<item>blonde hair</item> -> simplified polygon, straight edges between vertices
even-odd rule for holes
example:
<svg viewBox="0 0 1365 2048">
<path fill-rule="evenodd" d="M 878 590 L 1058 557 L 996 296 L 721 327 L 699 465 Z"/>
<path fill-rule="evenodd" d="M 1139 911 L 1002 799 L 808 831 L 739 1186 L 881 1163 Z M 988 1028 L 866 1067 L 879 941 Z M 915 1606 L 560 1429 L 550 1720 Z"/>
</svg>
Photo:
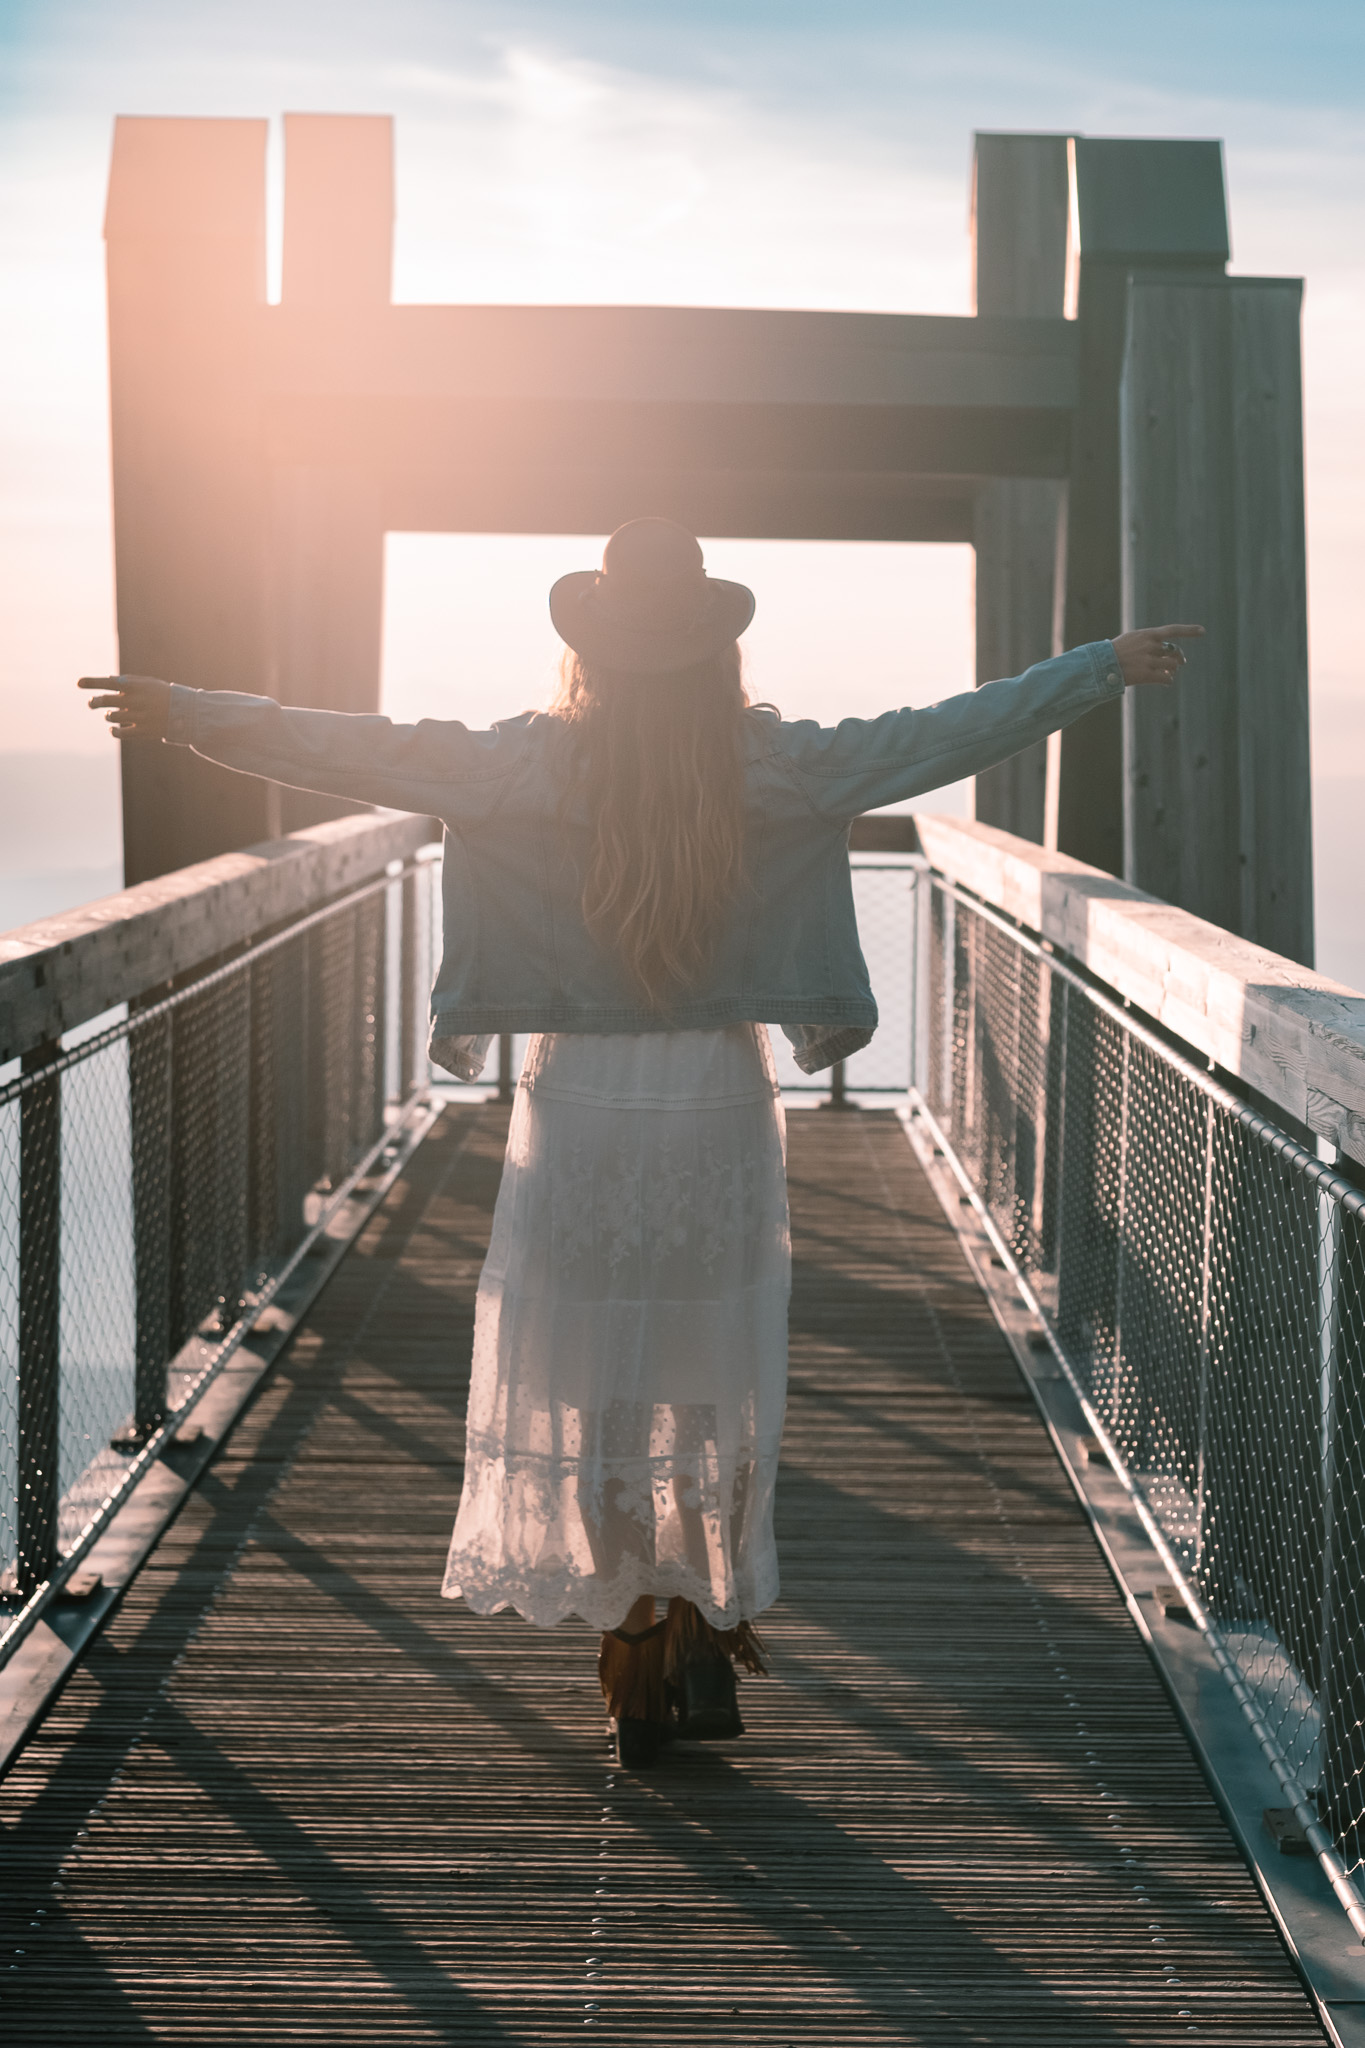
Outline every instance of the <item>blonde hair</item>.
<svg viewBox="0 0 1365 2048">
<path fill-rule="evenodd" d="M 576 792 L 585 804 L 592 839 L 581 899 L 587 928 L 614 951 L 647 1007 L 660 1011 L 698 982 L 710 962 L 720 921 L 743 880 L 744 771 L 741 723 L 747 700 L 737 643 L 723 652 L 687 670 L 659 676 L 605 670 L 566 652 L 553 713 L 565 722 L 574 745 Z"/>
</svg>

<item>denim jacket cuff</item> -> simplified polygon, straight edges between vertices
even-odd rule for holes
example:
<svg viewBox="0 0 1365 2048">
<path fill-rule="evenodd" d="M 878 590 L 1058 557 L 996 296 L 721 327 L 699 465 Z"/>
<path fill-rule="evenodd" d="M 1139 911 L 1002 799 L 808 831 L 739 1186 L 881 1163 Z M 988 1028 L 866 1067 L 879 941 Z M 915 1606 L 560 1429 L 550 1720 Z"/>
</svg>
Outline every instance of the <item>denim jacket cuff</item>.
<svg viewBox="0 0 1365 2048">
<path fill-rule="evenodd" d="M 1090 660 L 1097 693 L 1106 699 L 1121 696 L 1125 688 L 1121 666 L 1111 640 L 1103 640 L 1087 644 L 1086 652 Z"/>
<path fill-rule="evenodd" d="M 170 699 L 167 724 L 166 743 L 174 745 L 193 745 L 198 701 L 202 693 L 190 687 L 172 684 L 170 690 Z"/>
</svg>

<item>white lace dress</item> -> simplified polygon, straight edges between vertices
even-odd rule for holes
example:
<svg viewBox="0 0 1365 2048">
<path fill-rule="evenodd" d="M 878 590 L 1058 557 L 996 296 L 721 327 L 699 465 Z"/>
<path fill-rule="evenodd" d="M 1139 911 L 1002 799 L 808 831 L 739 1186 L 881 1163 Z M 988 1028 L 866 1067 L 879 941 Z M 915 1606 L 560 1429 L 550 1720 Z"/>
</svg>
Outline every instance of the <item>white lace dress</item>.
<svg viewBox="0 0 1365 2048">
<path fill-rule="evenodd" d="M 601 1629 L 618 1625 L 641 1594 L 686 1595 L 719 1627 L 759 1614 L 779 1591 L 771 1512 L 785 1402 L 790 1264 L 783 1115 L 766 1028 L 747 1024 L 721 1030 L 617 1036 L 547 1035 L 532 1039 L 512 1115 L 504 1171 L 477 1300 L 464 1481 L 443 1590 L 485 1614 L 510 1606 L 541 1626 L 575 1613 Z"/>
</svg>

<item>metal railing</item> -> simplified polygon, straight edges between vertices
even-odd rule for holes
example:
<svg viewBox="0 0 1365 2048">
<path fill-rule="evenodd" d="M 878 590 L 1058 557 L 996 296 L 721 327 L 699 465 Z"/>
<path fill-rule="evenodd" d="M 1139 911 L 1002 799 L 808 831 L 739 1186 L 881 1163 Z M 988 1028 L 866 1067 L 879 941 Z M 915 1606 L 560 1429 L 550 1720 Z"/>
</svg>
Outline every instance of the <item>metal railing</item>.
<svg viewBox="0 0 1365 2048">
<path fill-rule="evenodd" d="M 1131 1487 L 1136 1506 L 1356 1927 L 1365 1936 L 1365 1909 L 1353 1878 L 1365 1868 L 1365 1199 L 1340 1171 L 1227 1087 L 1200 1061 L 1056 950 L 923 862 L 915 899 L 911 1100 L 975 1192 L 1107 1455 Z"/>
<path fill-rule="evenodd" d="M 372 823 L 371 874 L 255 931 L 69 1031 L 31 1046 L 0 1071 L 0 1563 L 4 1568 L 0 1663 L 12 1651 L 251 1328 L 354 1183 L 363 1176 L 427 1092 L 426 1011 L 437 919 L 431 893 L 437 866 L 417 848 L 427 821 Z M 344 850 L 353 869 L 365 867 L 366 820 L 356 820 Z M 403 858 L 383 859 L 396 836 L 406 842 Z"/>
</svg>

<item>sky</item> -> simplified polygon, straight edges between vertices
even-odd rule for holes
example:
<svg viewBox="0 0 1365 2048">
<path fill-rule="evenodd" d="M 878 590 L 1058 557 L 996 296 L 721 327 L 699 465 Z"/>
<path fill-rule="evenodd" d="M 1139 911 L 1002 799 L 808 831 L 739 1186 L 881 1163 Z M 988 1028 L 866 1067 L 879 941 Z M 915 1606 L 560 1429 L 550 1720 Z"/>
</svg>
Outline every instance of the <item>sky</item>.
<svg viewBox="0 0 1365 2048">
<path fill-rule="evenodd" d="M 1235 272 L 1303 275 L 1320 965 L 1365 987 L 1365 930 L 1348 877 L 1355 820 L 1365 799 L 1365 700 L 1355 616 L 1365 422 L 1357 365 L 1365 290 L 1365 8 L 1344 4 L 1148 0 L 1142 9 L 1041 0 L 1029 10 L 970 0 L 949 9 L 908 0 L 585 0 L 573 6 L 531 0 L 0 0 L 0 923 L 16 921 L 8 881 L 75 890 L 118 858 L 112 749 L 75 699 L 74 676 L 114 666 L 101 221 L 113 118 L 120 112 L 271 116 L 275 217 L 280 185 L 278 117 L 285 111 L 389 112 L 397 124 L 396 299 L 702 303 L 969 312 L 968 192 L 973 128 L 1225 139 Z M 803 714 L 933 700 L 971 681 L 970 551 L 714 543 L 709 566 L 753 583 L 760 601 L 749 657 L 756 692 Z M 584 540 L 391 536 L 387 548 L 384 708 L 484 719 L 543 698 L 555 656 L 543 602 L 551 576 L 593 558 Z M 49 839 L 79 804 L 82 854 L 59 886 L 41 829 L 5 830 L 6 787 L 54 774 Z M 105 761 L 71 777 L 41 766 L 76 752 Z"/>
</svg>

